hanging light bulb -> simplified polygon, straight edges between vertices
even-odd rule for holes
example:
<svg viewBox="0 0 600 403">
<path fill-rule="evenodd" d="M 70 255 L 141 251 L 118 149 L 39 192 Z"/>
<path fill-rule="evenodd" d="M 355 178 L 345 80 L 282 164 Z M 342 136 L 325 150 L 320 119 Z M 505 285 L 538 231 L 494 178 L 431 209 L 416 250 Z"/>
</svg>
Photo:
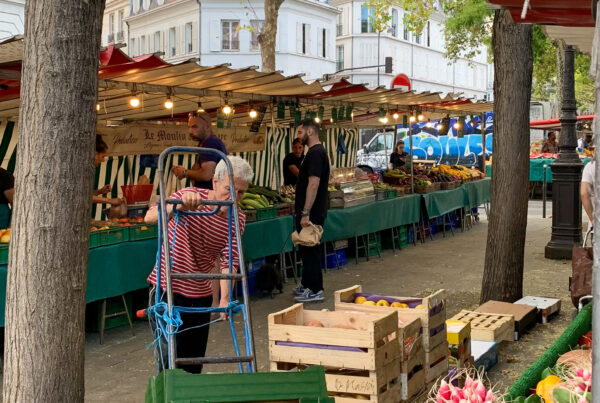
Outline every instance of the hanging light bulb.
<svg viewBox="0 0 600 403">
<path fill-rule="evenodd" d="M 387 116 L 385 116 L 380 118 L 379 117 L 379 121 L 383 124 L 387 124 L 389 120 Z"/>
<path fill-rule="evenodd" d="M 330 118 L 330 123 L 333 124 L 335 122 L 333 117 Z"/>
<path fill-rule="evenodd" d="M 443 126 L 442 124 L 438 124 L 436 128 L 437 128 L 438 131 L 442 130 Z"/>
<path fill-rule="evenodd" d="M 135 108 L 139 107 L 140 103 L 140 99 L 136 96 L 138 95 L 134 95 L 129 99 L 129 103 L 130 107 Z"/>
<path fill-rule="evenodd" d="M 256 119 L 258 115 L 258 113 L 255 109 L 251 109 L 249 112 L 249 117 L 252 119 Z"/>
<path fill-rule="evenodd" d="M 222 107 L 222 113 L 227 116 L 228 116 L 233 112 L 233 108 L 229 105 L 228 106 L 227 104 Z"/>
<path fill-rule="evenodd" d="M 392 114 L 394 120 L 398 120 L 400 115 L 398 114 L 400 113 L 396 112 L 394 114 L 393 112 L 393 116 Z"/>
<path fill-rule="evenodd" d="M 413 115 L 411 115 L 409 119 L 410 122 L 413 123 L 416 121 L 416 117 Z"/>
<path fill-rule="evenodd" d="M 205 112 L 205 110 L 202 106 L 202 104 L 203 103 L 199 102 L 197 104 L 197 111 L 195 112 L 200 113 Z"/>
<path fill-rule="evenodd" d="M 453 128 L 457 130 L 460 128 L 460 124 L 457 122 L 458 123 L 454 123 Z"/>
<path fill-rule="evenodd" d="M 174 105 L 174 104 L 170 97 L 169 97 L 164 101 L 163 105 L 165 109 L 173 109 Z"/>
<path fill-rule="evenodd" d="M 96 106 L 96 111 L 100 111 L 101 107 L 99 103 L 97 103 Z"/>
<path fill-rule="evenodd" d="M 314 120 L 316 123 L 320 123 L 320 118 L 317 116 L 315 116 Z"/>
<path fill-rule="evenodd" d="M 423 121 L 424 119 L 424 115 L 421 113 L 419 113 L 418 118 L 417 116 L 418 121 Z"/>
<path fill-rule="evenodd" d="M 427 124 L 426 122 L 426 127 L 431 128 L 433 127 L 433 122 L 432 124 L 430 120 L 428 120 Z"/>
</svg>

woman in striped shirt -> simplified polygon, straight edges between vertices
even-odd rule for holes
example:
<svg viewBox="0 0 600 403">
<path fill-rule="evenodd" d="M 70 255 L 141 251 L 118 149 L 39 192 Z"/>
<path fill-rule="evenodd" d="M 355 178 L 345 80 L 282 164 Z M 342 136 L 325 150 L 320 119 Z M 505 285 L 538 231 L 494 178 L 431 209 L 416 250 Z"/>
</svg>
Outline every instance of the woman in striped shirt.
<svg viewBox="0 0 600 403">
<path fill-rule="evenodd" d="M 221 273 L 229 273 L 228 207 L 222 207 L 217 214 L 205 216 L 181 216 L 177 225 L 173 219 L 172 204 L 166 208 L 169 215 L 168 227 L 171 247 L 172 264 L 171 273 L 211 273 L 220 257 Z M 177 209 L 183 211 L 212 211 L 216 206 L 202 206 L 202 200 L 229 200 L 231 187 L 225 163 L 222 159 L 217 165 L 213 181 L 213 190 L 192 187 L 183 189 L 169 196 L 182 200 L 183 204 L 177 205 Z M 208 323 L 210 319 L 210 313 L 181 313 L 182 324 L 176 337 L 177 358 L 192 357 L 204 357 L 208 336 Z M 213 302 L 211 280 L 172 279 L 172 285 L 174 306 L 197 307 L 210 307 Z M 247 162 L 239 157 L 228 157 L 232 167 L 236 200 L 241 200 L 253 177 L 253 171 Z M 231 255 L 234 273 L 239 269 L 238 240 L 232 227 L 232 244 Z M 229 302 L 229 280 L 220 280 L 220 307 L 226 307 Z M 145 216 L 146 223 L 156 223 L 158 219 L 157 207 L 153 206 Z M 161 264 L 161 293 L 166 289 L 165 272 L 165 256 L 163 252 Z M 146 281 L 152 284 L 151 297 L 156 288 L 156 266 Z M 245 215 L 238 208 L 238 220 L 241 235 L 244 231 L 245 223 Z M 181 368 L 192 373 L 200 373 L 203 365 L 188 365 Z M 161 346 L 163 363 L 158 362 L 161 371 L 166 360 L 167 348 L 166 343 Z M 183 329 L 198 327 L 183 332 Z M 175 244 L 173 238 L 176 226 Z"/>
</svg>

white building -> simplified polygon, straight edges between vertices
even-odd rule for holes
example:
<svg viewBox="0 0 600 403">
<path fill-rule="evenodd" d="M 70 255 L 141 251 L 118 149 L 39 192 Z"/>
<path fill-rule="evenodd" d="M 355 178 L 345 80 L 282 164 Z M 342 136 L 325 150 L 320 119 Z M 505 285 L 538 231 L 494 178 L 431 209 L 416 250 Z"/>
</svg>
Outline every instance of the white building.
<svg viewBox="0 0 600 403">
<path fill-rule="evenodd" d="M 463 93 L 465 97 L 484 98 L 492 87 L 493 69 L 487 62 L 487 51 L 483 48 L 481 53 L 470 62 L 463 58 L 452 64 L 444 58 L 445 44 L 443 33 L 444 15 L 438 12 L 432 14 L 421 35 L 416 35 L 403 27 L 403 9 L 399 7 L 391 7 L 392 18 L 387 31 L 381 33 L 379 63 L 377 62 L 378 44 L 378 36 L 373 27 L 369 8 L 363 5 L 363 0 L 332 0 L 331 4 L 343 10 L 339 16 L 337 28 L 336 58 L 337 62 L 336 71 L 353 68 L 359 69 L 342 71 L 339 75 L 346 76 L 354 83 L 365 83 L 372 87 L 377 86 L 377 68 L 362 69 L 359 67 L 383 65 L 386 57 L 393 57 L 393 74 L 385 74 L 382 66 L 380 70 L 379 79 L 380 85 L 390 87 L 392 81 L 397 74 L 404 73 L 411 79 L 412 90 L 451 93 Z"/>
<path fill-rule="evenodd" d="M 124 20 L 130 15 L 130 0 L 106 0 L 102 28 L 102 36 L 101 40 L 102 46 L 105 46 L 113 44 L 127 44 L 128 36 L 128 28 Z"/>
<path fill-rule="evenodd" d="M 128 46 L 124 49 L 130 56 L 163 51 L 165 60 L 172 63 L 195 57 L 200 59 L 201 65 L 214 65 L 229 63 L 235 68 L 261 65 L 261 60 L 258 36 L 264 20 L 264 0 L 130 0 L 131 14 L 125 20 L 129 30 Z M 335 29 L 339 10 L 327 4 L 326 0 L 286 0 L 282 5 L 279 12 L 276 48 L 276 69 L 287 75 L 305 73 L 305 79 L 319 79 L 325 74 L 335 72 Z"/>
<path fill-rule="evenodd" d="M 24 15 L 25 0 L 0 0 L 0 40 L 24 33 L 24 24 L 25 20 Z"/>
</svg>

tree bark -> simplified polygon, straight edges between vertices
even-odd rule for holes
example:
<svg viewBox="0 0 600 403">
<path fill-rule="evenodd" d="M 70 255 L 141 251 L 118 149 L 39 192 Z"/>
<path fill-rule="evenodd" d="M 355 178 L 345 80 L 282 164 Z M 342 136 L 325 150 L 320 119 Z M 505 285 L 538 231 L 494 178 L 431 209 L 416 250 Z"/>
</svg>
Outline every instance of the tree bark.
<svg viewBox="0 0 600 403">
<path fill-rule="evenodd" d="M 495 77 L 494 82 L 494 108 L 495 130 L 493 144 L 494 148 L 491 204 L 481 297 L 482 303 L 491 299 L 512 302 L 522 297 L 525 236 L 527 223 L 529 156 L 529 108 L 532 80 L 532 25 L 514 23 L 508 10 L 496 10 L 493 26 L 493 42 Z"/>
<path fill-rule="evenodd" d="M 6 294 L 5 362 L 3 382 L 3 402 L 82 402 L 84 398 L 84 318 L 91 201 L 93 181 L 93 159 L 95 139 L 99 49 L 104 0 L 36 0 L 26 2 L 25 43 L 22 76 L 18 154 L 15 175 L 15 200 Z"/>
<path fill-rule="evenodd" d="M 276 69 L 275 53 L 277 30 L 277 24 L 279 9 L 284 0 L 264 0 L 265 18 L 264 24 L 258 39 L 261 47 L 262 71 L 267 73 L 274 72 Z"/>
</svg>

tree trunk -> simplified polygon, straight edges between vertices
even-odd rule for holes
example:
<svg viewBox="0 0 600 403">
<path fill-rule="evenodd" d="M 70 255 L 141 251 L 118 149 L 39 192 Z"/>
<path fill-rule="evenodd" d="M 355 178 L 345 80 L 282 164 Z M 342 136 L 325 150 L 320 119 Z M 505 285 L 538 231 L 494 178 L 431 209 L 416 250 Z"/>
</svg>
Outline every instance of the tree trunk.
<svg viewBox="0 0 600 403">
<path fill-rule="evenodd" d="M 556 78 L 555 107 L 553 113 L 553 117 L 560 117 L 561 113 L 563 95 L 562 93 L 564 72 L 565 68 L 564 58 L 565 44 L 564 40 L 556 40 L 555 43 L 557 55 L 556 59 Z"/>
<path fill-rule="evenodd" d="M 36 0 L 26 2 L 25 46 L 23 58 L 18 153 L 15 175 L 15 200 L 6 294 L 5 362 L 3 382 L 3 398 L 5 402 L 82 402 L 84 398 L 84 318 L 95 136 L 99 49 L 104 0 L 71 1 L 67 0 Z"/>
<path fill-rule="evenodd" d="M 274 72 L 276 69 L 275 54 L 277 30 L 277 24 L 279 9 L 284 0 L 264 0 L 265 18 L 264 24 L 258 39 L 261 47 L 262 72 Z"/>
<path fill-rule="evenodd" d="M 508 10 L 496 10 L 493 26 L 493 42 L 495 77 L 494 82 L 494 110 L 493 167 L 491 204 L 481 297 L 481 303 L 491 299 L 512 302 L 522 297 L 524 252 L 527 219 L 528 197 L 529 149 L 529 108 L 532 80 L 532 25 L 514 23 Z"/>
</svg>

